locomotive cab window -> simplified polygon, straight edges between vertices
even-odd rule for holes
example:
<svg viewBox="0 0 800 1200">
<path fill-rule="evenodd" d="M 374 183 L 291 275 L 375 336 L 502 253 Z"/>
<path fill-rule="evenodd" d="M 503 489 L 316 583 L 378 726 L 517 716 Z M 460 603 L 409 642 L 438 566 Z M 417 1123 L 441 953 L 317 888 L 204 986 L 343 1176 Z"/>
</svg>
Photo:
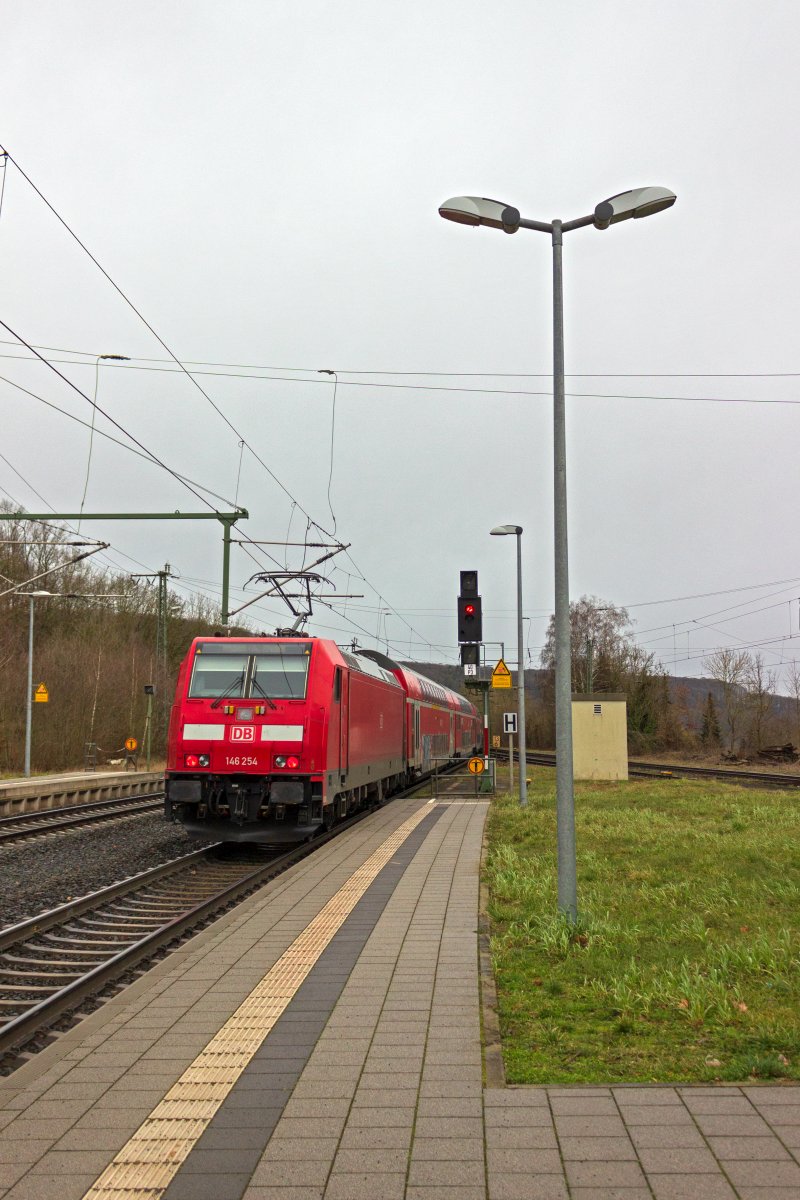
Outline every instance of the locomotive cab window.
<svg viewBox="0 0 800 1200">
<path fill-rule="evenodd" d="M 189 694 L 189 698 L 218 698 L 223 696 L 240 699 L 244 694 L 248 662 L 248 655 L 239 653 L 235 655 L 227 654 L 203 653 L 195 656 Z"/>
<path fill-rule="evenodd" d="M 203 643 L 198 646 L 194 661 L 188 695 L 190 699 L 303 699 L 305 695 L 311 647 L 308 643 L 260 643 L 256 645 Z"/>
<path fill-rule="evenodd" d="M 302 645 L 287 645 L 273 644 L 259 648 L 254 657 L 250 695 L 254 698 L 264 695 L 273 699 L 301 699 L 305 698 L 310 651 L 309 647 Z"/>
</svg>

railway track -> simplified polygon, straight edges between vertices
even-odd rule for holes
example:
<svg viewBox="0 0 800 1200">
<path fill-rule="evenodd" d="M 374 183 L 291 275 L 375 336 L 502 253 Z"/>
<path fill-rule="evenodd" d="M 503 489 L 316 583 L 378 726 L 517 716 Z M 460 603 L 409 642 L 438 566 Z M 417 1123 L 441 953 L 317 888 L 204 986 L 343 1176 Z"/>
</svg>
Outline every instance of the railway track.
<svg viewBox="0 0 800 1200">
<path fill-rule="evenodd" d="M 367 808 L 336 824 L 333 829 L 283 853 L 265 845 L 226 846 L 216 843 L 0 930 L 0 1073 L 17 1065 L 19 1052 L 104 990 L 154 956 L 158 951 L 185 936 L 373 812 Z M 417 794 L 430 777 L 426 776 L 391 797 L 399 800 Z"/>
<path fill-rule="evenodd" d="M 249 847 L 246 856 L 231 857 L 219 844 L 193 852 L 0 931 L 0 1056 L 19 1051 L 26 1043 L 161 949 L 263 884 L 322 843 L 323 837 L 312 844 L 296 847 L 283 855 L 270 848 Z"/>
<path fill-rule="evenodd" d="M 659 763 L 652 763 L 629 760 L 629 775 L 640 777 L 669 777 L 692 776 L 756 783 L 765 786 L 775 786 L 787 789 L 794 789 L 800 787 L 800 775 L 790 775 L 774 772 L 752 771 L 729 768 L 698 767 L 686 765 Z M 526 753 L 526 763 L 534 765 L 555 766 L 556 754 L 536 751 Z M 493 751 L 497 756 L 507 760 L 508 751 Z"/>
<path fill-rule="evenodd" d="M 125 818 L 159 810 L 163 803 L 163 790 L 115 800 L 108 800 L 17 815 L 0 819 L 0 846 L 8 844 L 61 833 L 73 829 Z"/>
</svg>

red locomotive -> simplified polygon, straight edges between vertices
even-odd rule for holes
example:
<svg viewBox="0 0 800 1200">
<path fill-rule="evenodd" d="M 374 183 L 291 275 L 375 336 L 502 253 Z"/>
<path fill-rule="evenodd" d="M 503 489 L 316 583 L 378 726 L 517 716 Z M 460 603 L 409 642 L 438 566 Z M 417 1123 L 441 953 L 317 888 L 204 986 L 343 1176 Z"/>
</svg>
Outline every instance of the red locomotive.
<svg viewBox="0 0 800 1200">
<path fill-rule="evenodd" d="M 180 667 L 169 727 L 165 809 L 167 816 L 181 821 L 191 832 L 231 841 L 271 842 L 304 840 L 355 810 L 373 804 L 431 771 L 435 763 L 468 755 L 479 744 L 480 730 L 475 708 L 465 698 L 375 652 L 346 653 L 332 641 L 315 638 L 208 638 L 196 638 Z"/>
</svg>

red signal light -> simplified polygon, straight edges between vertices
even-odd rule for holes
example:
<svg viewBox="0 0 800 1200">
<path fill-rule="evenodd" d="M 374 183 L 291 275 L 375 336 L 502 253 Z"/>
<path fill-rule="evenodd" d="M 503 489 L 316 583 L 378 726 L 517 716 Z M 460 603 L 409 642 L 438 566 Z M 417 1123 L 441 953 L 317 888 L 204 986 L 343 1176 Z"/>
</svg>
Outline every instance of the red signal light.
<svg viewBox="0 0 800 1200">
<path fill-rule="evenodd" d="M 474 616 L 475 610 L 474 604 L 469 603 L 465 605 L 464 610 L 466 616 Z"/>
</svg>

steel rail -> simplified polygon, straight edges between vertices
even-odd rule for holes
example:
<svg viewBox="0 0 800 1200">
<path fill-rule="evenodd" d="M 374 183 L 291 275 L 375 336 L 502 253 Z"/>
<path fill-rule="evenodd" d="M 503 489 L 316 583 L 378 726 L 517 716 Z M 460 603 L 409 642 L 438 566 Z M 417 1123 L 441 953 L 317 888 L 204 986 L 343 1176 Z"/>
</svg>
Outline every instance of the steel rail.
<svg viewBox="0 0 800 1200">
<path fill-rule="evenodd" d="M 66 1013 L 74 1010 L 88 998 L 188 931 L 311 852 L 323 841 L 319 839 L 315 844 L 305 844 L 252 869 L 239 878 L 197 901 L 182 901 L 178 895 L 172 905 L 174 914 L 141 937 L 135 938 L 105 959 L 33 1005 L 25 1005 L 24 998 L 18 1002 L 22 1010 L 0 1027 L 0 1054 L 19 1051 L 25 1043 Z M 79 915 L 104 909 L 108 902 L 124 896 L 132 901 L 155 882 L 171 875 L 177 876 L 194 862 L 204 859 L 212 863 L 211 855 L 218 845 L 190 854 L 36 917 L 4 930 L 0 939 L 0 948 L 20 950 L 48 930 L 69 929 L 69 921 Z M 96 958 L 114 937 L 113 933 L 97 930 L 97 941 L 75 940 L 79 955 L 90 953 Z M 55 966 L 49 978 L 57 979 L 75 952 L 64 939 L 53 938 L 53 947 L 64 946 L 60 966 Z M 6 992 L 19 993 L 21 988 L 6 980 L 2 986 Z M 41 974 L 22 971 L 20 978 L 38 978 Z M 129 920 L 137 915 L 134 907 L 126 916 Z M 122 913 L 121 925 L 125 924 L 126 914 Z"/>
<path fill-rule="evenodd" d="M 119 820 L 125 817 L 158 810 L 163 798 L 163 790 L 80 805 L 60 807 L 28 813 L 21 813 L 0 819 L 0 845 L 27 840 L 83 826 L 89 826 L 111 820 Z"/>
<path fill-rule="evenodd" d="M 758 771 L 747 771 L 734 768 L 724 768 L 702 767 L 669 763 L 652 763 L 629 759 L 629 774 L 644 777 L 666 777 L 680 775 L 690 775 L 724 780 L 728 779 L 762 783 L 766 786 L 776 786 L 791 789 L 800 787 L 800 775 L 788 775 Z M 529 751 L 526 755 L 526 762 L 533 765 L 554 766 L 556 758 L 555 753 L 535 751 Z M 508 750 L 499 749 L 494 752 L 497 757 L 507 759 Z"/>
<path fill-rule="evenodd" d="M 332 829 L 256 867 L 239 878 L 186 907 L 178 895 L 171 907 L 179 909 L 144 935 L 119 948 L 104 961 L 78 973 L 81 955 L 97 958 L 101 950 L 147 917 L 147 891 L 152 885 L 204 860 L 219 868 L 236 865 L 236 860 L 212 860 L 223 844 L 219 842 L 133 876 L 0 931 L 0 1008 L 10 1005 L 1 992 L 11 993 L 15 1004 L 21 990 L 36 992 L 40 987 L 24 980 L 70 978 L 69 982 L 36 1003 L 27 1006 L 0 1027 L 0 1055 L 13 1055 L 57 1021 L 171 942 L 176 941 L 223 909 L 266 883 L 375 811 L 373 805 L 337 823 Z M 91 913 L 101 918 L 82 930 L 70 930 L 70 922 Z M 426 776 L 394 794 L 392 800 L 414 795 L 426 781 Z M 46 953 L 60 954 L 50 970 L 16 970 L 14 965 L 47 968 Z M 109 903 L 126 898 L 131 905 L 130 911 L 105 912 Z M 8 952 L 21 950 L 30 945 L 30 952 L 40 958 L 15 960 Z M 43 936 L 58 929 L 71 936 L 59 937 L 55 931 L 44 949 L 34 943 Z M 149 898 L 156 912 L 171 902 L 168 897 Z M 18 999 L 18 1007 L 23 1009 L 24 999 Z"/>
</svg>

